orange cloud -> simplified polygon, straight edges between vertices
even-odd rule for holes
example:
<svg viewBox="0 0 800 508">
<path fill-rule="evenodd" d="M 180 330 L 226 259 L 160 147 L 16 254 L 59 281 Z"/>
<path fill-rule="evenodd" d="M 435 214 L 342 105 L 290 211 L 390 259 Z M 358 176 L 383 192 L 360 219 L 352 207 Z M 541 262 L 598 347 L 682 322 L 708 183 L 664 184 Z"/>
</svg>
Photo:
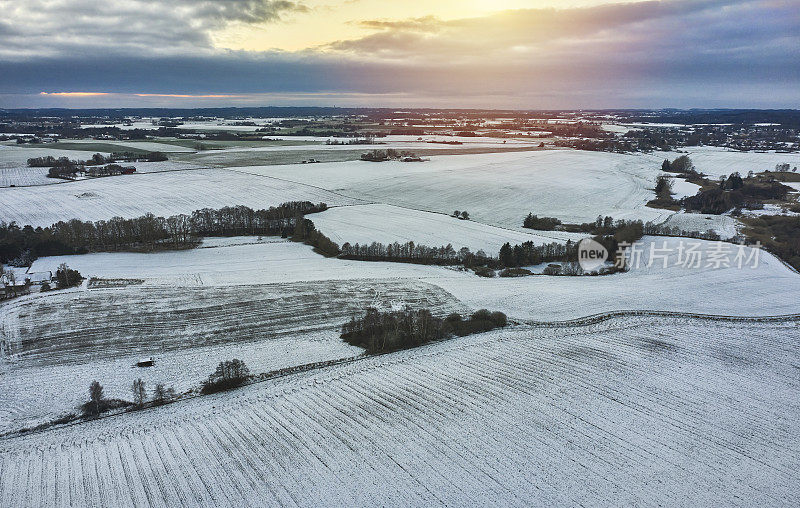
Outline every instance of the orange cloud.
<svg viewBox="0 0 800 508">
<path fill-rule="evenodd" d="M 65 97 L 82 97 L 101 96 L 110 95 L 109 93 L 101 92 L 40 92 L 40 95 L 67 96 Z"/>
<path fill-rule="evenodd" d="M 137 94 L 132 94 L 139 97 L 157 97 L 180 98 L 237 98 L 244 97 L 241 95 L 217 94 L 200 94 L 196 95 L 190 94 L 148 94 L 141 93 Z"/>
</svg>

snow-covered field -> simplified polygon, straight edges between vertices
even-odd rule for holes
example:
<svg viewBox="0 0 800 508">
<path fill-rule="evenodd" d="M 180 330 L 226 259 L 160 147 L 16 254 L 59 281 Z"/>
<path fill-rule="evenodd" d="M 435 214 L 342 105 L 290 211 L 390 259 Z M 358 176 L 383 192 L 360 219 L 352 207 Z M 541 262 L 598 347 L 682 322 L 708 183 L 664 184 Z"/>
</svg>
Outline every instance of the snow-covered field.
<svg viewBox="0 0 800 508">
<path fill-rule="evenodd" d="M 537 321 L 565 320 L 610 311 L 635 310 L 658 310 L 721 315 L 764 316 L 800 313 L 800 277 L 778 259 L 764 251 L 759 253 L 757 267 L 752 269 L 751 248 L 743 248 L 742 269 L 737 266 L 738 246 L 698 240 L 646 236 L 637 248 L 639 264 L 632 262 L 631 272 L 599 277 L 558 277 L 538 276 L 508 279 L 440 278 L 433 281 L 471 307 L 499 309 L 516 318 Z M 700 254 L 688 254 L 690 247 Z M 718 245 L 730 252 L 718 251 Z M 717 259 L 727 261 L 717 265 Z M 699 258 L 699 267 L 694 266 Z"/>
<path fill-rule="evenodd" d="M 167 141 L 162 142 L 158 141 L 145 141 L 113 140 L 100 140 L 89 139 L 85 140 L 69 140 L 64 142 L 71 144 L 85 144 L 89 145 L 101 143 L 113 145 L 120 147 L 120 152 L 126 148 L 130 148 L 148 151 L 157 152 L 175 153 L 184 152 L 194 152 L 194 149 L 170 143 Z M 51 146 L 57 147 L 57 144 Z"/>
<path fill-rule="evenodd" d="M 234 391 L 31 434 L 0 437 L 0 506 L 113 506 L 302 505 L 349 506 L 513 505 L 794 506 L 800 501 L 800 406 L 797 402 L 800 325 L 800 311 L 800 276 L 773 256 L 761 251 L 755 268 L 752 249 L 691 239 L 645 237 L 630 256 L 632 270 L 609 276 L 484 278 L 456 268 L 324 258 L 305 245 L 271 237 L 206 238 L 196 250 L 150 253 L 102 253 L 38 258 L 29 271 L 53 271 L 64 262 L 88 278 L 117 279 L 111 288 L 96 282 L 67 290 L 33 294 L 0 303 L 0 434 L 53 420 L 85 402 L 90 381 L 100 380 L 107 396 L 131 400 L 132 380 L 142 377 L 150 390 L 159 382 L 183 392 L 198 387 L 222 359 L 241 358 L 255 374 L 323 360 L 352 359 L 340 364 L 255 384 Z M 404 242 L 482 249 L 494 256 L 503 243 L 579 240 L 583 235 L 525 230 L 520 225 L 529 212 L 570 222 L 593 221 L 598 215 L 658 221 L 687 230 L 716 230 L 725 238 L 737 233 L 734 218 L 647 209 L 664 156 L 541 149 L 527 152 L 439 156 L 426 163 L 345 162 L 201 169 L 184 154 L 167 163 L 139 168 L 140 174 L 51 185 L 0 189 L 0 220 L 41 226 L 73 218 L 96 220 L 153 213 L 162 216 L 241 204 L 259 209 L 291 200 L 323 201 L 335 207 L 309 218 L 337 243 Z M 406 305 L 429 308 L 437 315 L 485 308 L 506 312 L 513 324 L 507 329 L 436 343 L 412 350 L 367 358 L 340 340 L 337 327 L 366 308 L 396 309 Z M 635 316 L 631 313 L 591 324 L 564 322 L 622 310 L 748 317 L 737 322 L 706 318 Z M 692 155 L 698 170 L 711 174 L 711 158 L 721 174 L 746 162 L 723 162 L 745 154 L 699 149 L 710 158 Z M 155 356 L 155 367 L 135 368 L 135 361 Z M 455 210 L 469 211 L 470 222 L 448 217 Z M 693 187 L 677 184 L 676 196 L 693 194 Z M 777 316 L 781 319 L 754 321 L 753 316 Z"/>
<path fill-rule="evenodd" d="M 198 398 L 160 408 L 0 441 L 0 503 L 4 506 L 76 505 L 83 506 L 303 505 L 308 506 L 457 506 L 461 505 L 636 506 L 794 506 L 800 497 L 797 472 L 800 465 L 796 437 L 800 432 L 800 409 L 796 401 L 797 323 L 726 323 L 681 319 L 625 318 L 586 327 L 516 328 L 454 340 L 249 386 L 236 392 Z"/>
<path fill-rule="evenodd" d="M 584 222 L 594 220 L 598 215 L 658 221 L 665 219 L 671 212 L 644 207 L 652 197 L 655 178 L 660 172 L 661 156 L 643 154 L 629 155 L 569 150 L 542 150 L 538 151 L 469 155 L 433 156 L 429 162 L 419 163 L 386 162 L 372 163 L 360 161 L 237 168 L 248 173 L 273 176 L 337 191 L 366 200 L 450 214 L 454 210 L 467 210 L 475 221 L 504 227 L 519 228 L 524 217 L 530 212 L 539 215 L 557 217 L 565 222 Z"/>
<path fill-rule="evenodd" d="M 679 200 L 684 197 L 692 196 L 696 195 L 701 186 L 687 181 L 681 178 L 672 178 L 673 186 L 672 190 L 674 199 Z"/>
<path fill-rule="evenodd" d="M 343 260 L 321 257 L 305 245 L 284 241 L 243 244 L 234 240 L 231 246 L 149 254 L 125 253 L 107 253 L 39 258 L 33 265 L 31 271 L 55 270 L 63 261 L 86 276 L 109 278 L 142 278 L 145 286 L 177 285 L 182 287 L 247 285 L 287 282 L 391 278 L 421 280 L 441 287 L 472 308 L 489 308 L 504 311 L 514 318 L 546 321 L 571 319 L 611 310 L 660 310 L 746 316 L 800 313 L 800 277 L 775 257 L 765 252 L 759 252 L 757 266 L 752 269 L 751 248 L 743 248 L 742 269 L 737 268 L 738 246 L 722 243 L 722 248 L 731 249 L 724 256 L 717 254 L 718 242 L 646 236 L 637 248 L 640 263 L 627 273 L 598 277 L 563 277 L 541 276 L 487 279 L 450 268 L 410 264 Z M 678 254 L 682 241 L 685 253 L 691 248 L 699 252 L 700 266 L 682 266 L 689 254 Z M 728 262 L 716 266 L 715 257 Z M 663 256 L 667 256 L 665 269 Z"/>
<path fill-rule="evenodd" d="M 173 171 L 144 174 L 127 175 L 36 187 L 0 189 L 0 220 L 10 221 L 37 226 L 46 226 L 61 220 L 76 218 L 83 220 L 107 220 L 115 216 L 134 217 L 150 213 L 160 216 L 191 212 L 204 207 L 220 208 L 226 206 L 245 205 L 255 208 L 267 208 L 287 201 L 302 200 L 327 203 L 331 205 L 351 204 L 359 201 L 320 189 L 285 181 L 220 169 L 201 169 L 194 171 Z"/>
<path fill-rule="evenodd" d="M 409 241 L 428 246 L 441 246 L 450 243 L 456 250 L 466 246 L 474 252 L 480 249 L 495 257 L 503 244 L 509 241 L 512 245 L 530 241 L 537 245 L 570 239 L 576 242 L 587 235 L 552 231 L 546 231 L 526 233 L 487 225 L 472 221 L 460 220 L 447 215 L 427 212 L 381 204 L 371 204 L 333 208 L 312 217 L 316 227 L 341 246 L 344 242 L 365 244 L 375 241 L 386 244 L 394 242 L 404 243 Z"/>
<path fill-rule="evenodd" d="M 791 168 L 800 167 L 800 153 L 781 153 L 769 152 L 765 153 L 749 152 L 741 152 L 719 147 L 693 147 L 685 149 L 698 171 L 706 174 L 713 178 L 717 178 L 722 175 L 729 175 L 737 171 L 744 177 L 750 170 L 756 173 L 768 170 L 774 171 L 777 164 L 789 163 Z M 682 154 L 670 154 L 670 160 L 677 156 Z"/>
<path fill-rule="evenodd" d="M 84 401 L 86 388 L 92 380 L 100 380 L 108 396 L 129 399 L 132 381 L 140 377 L 152 387 L 160 382 L 181 392 L 198 387 L 222 359 L 243 358 L 255 374 L 323 360 L 337 359 L 361 354 L 364 350 L 344 344 L 338 337 L 338 326 L 370 305 L 381 308 L 426 307 L 440 315 L 465 309 L 454 297 L 435 286 L 411 279 L 373 279 L 206 287 L 151 287 L 133 284 L 123 288 L 51 293 L 13 300 L 0 308 L 0 433 L 45 422 L 75 410 Z M 135 368 L 138 359 L 153 356 L 157 362 L 153 368 Z"/>
<path fill-rule="evenodd" d="M 86 151 L 59 150 L 56 145 L 22 146 L 0 143 L 0 187 L 40 185 L 44 185 L 61 182 L 61 180 L 46 178 L 48 168 L 31 168 L 27 166 L 27 159 L 32 158 L 50 156 L 58 158 L 64 156 L 73 159 L 89 159 L 95 152 Z"/>
<path fill-rule="evenodd" d="M 224 286 L 324 280 L 341 280 L 379 278 L 411 278 L 449 276 L 455 273 L 452 269 L 419 265 L 376 262 L 372 263 L 323 257 L 304 244 L 277 239 L 261 242 L 251 242 L 244 238 L 228 238 L 218 247 L 201 248 L 189 250 L 152 253 L 99 253 L 82 255 L 43 257 L 34 262 L 30 271 L 56 270 L 61 263 L 66 263 L 86 277 L 115 278 L 142 278 L 147 285 L 208 286 Z M 211 245 L 217 244 L 218 239 L 211 239 Z"/>
</svg>

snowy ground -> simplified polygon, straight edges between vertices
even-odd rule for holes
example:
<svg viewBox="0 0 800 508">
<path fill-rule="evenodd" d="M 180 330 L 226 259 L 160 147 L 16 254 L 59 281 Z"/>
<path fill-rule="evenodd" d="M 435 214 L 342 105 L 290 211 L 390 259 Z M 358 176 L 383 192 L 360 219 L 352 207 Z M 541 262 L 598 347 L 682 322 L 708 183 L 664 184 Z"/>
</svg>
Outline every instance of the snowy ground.
<svg viewBox="0 0 800 508">
<path fill-rule="evenodd" d="M 728 215 L 720 215 L 693 213 L 680 212 L 672 215 L 664 222 L 664 226 L 676 227 L 683 231 L 713 231 L 720 235 L 721 238 L 726 239 L 736 236 L 741 225 L 736 219 Z"/>
<path fill-rule="evenodd" d="M 722 175 L 728 175 L 738 171 L 743 177 L 750 171 L 757 173 L 767 170 L 774 171 L 777 164 L 789 163 L 791 168 L 800 167 L 800 153 L 781 153 L 769 152 L 765 153 L 749 152 L 741 152 L 719 147 L 689 147 L 685 149 L 698 171 L 707 174 L 713 179 L 717 178 Z M 672 160 L 676 157 L 684 154 L 669 154 L 668 158 Z"/>
<path fill-rule="evenodd" d="M 440 286 L 471 307 L 501 310 L 516 318 L 547 321 L 571 319 L 611 310 L 661 310 L 747 316 L 800 313 L 800 277 L 772 255 L 760 251 L 757 266 L 752 269 L 751 249 L 744 248 L 741 270 L 736 259 L 739 247 L 721 243 L 721 248 L 731 250 L 714 254 L 720 244 L 701 240 L 654 237 L 645 237 L 637 249 L 641 262 L 627 273 L 598 277 L 562 277 L 540 276 L 488 279 L 450 268 L 408 264 L 343 260 L 321 257 L 305 245 L 284 241 L 277 241 L 239 245 L 233 240 L 231 246 L 152 254 L 108 253 L 40 258 L 32 266 L 31 271 L 54 270 L 63 261 L 86 276 L 110 278 L 142 278 L 145 286 L 177 285 L 182 287 L 213 286 L 219 287 L 287 282 L 394 278 L 418 280 Z M 685 253 L 690 247 L 699 253 L 700 267 L 683 266 L 689 255 L 678 258 L 681 241 Z M 717 264 L 716 258 L 726 260 Z"/>
<path fill-rule="evenodd" d="M 474 252 L 480 249 L 495 257 L 503 244 L 509 241 L 512 245 L 530 241 L 537 245 L 570 239 L 578 241 L 587 235 L 550 231 L 525 233 L 491 226 L 472 221 L 460 220 L 446 215 L 420 211 L 381 204 L 371 204 L 333 208 L 312 217 L 316 227 L 340 245 L 346 242 L 363 244 L 375 241 L 386 244 L 394 242 L 404 243 L 409 241 L 428 246 L 441 246 L 451 243 L 456 250 L 466 246 Z"/>
<path fill-rule="evenodd" d="M 297 505 L 306 506 L 450 506 L 469 505 L 518 506 L 709 506 L 714 505 L 795 506 L 800 498 L 798 436 L 800 432 L 800 409 L 796 401 L 797 323 L 726 323 L 681 319 L 624 318 L 580 328 L 516 328 L 468 337 L 249 386 L 236 392 L 198 398 L 157 409 L 108 418 L 93 423 L 0 441 L 0 503 L 4 506 L 76 505 L 85 506 Z"/>
<path fill-rule="evenodd" d="M 145 174 L 126 175 L 35 187 L 0 189 L 0 220 L 10 221 L 37 226 L 46 226 L 61 220 L 76 218 L 83 220 L 107 220 L 115 216 L 134 217 L 150 213 L 160 216 L 191 212 L 204 207 L 220 208 L 226 206 L 245 205 L 255 208 L 267 208 L 287 201 L 302 200 L 325 202 L 330 205 L 351 204 L 359 201 L 317 188 L 279 180 L 219 169 L 202 169 L 193 171 L 173 171 Z"/>
<path fill-rule="evenodd" d="M 454 268 L 326 259 L 304 245 L 272 237 L 206 238 L 197 250 L 150 253 L 105 253 L 37 259 L 30 271 L 53 270 L 64 261 L 87 277 L 130 280 L 120 288 L 79 288 L 25 296 L 0 304 L 0 432 L 42 423 L 76 408 L 85 398 L 89 381 L 99 379 L 109 396 L 130 399 L 130 383 L 140 376 L 150 389 L 159 381 L 183 391 L 197 386 L 221 360 L 239 357 L 255 372 L 357 355 L 361 350 L 342 344 L 336 328 L 366 307 L 428 306 L 437 314 L 485 308 L 506 312 L 515 324 L 509 329 L 458 339 L 257 384 L 237 391 L 30 435 L 0 439 L 0 506 L 78 505 L 483 505 L 795 505 L 800 497 L 796 366 L 800 328 L 795 318 L 774 322 L 730 322 L 682 318 L 626 317 L 580 326 L 552 323 L 613 311 L 649 310 L 736 316 L 774 316 L 800 313 L 800 276 L 769 254 L 761 253 L 755 269 L 745 248 L 742 268 L 736 268 L 738 247 L 688 239 L 644 238 L 631 272 L 601 277 L 483 278 Z M 340 206 L 309 218 L 336 242 L 406 241 L 496 251 L 504 241 L 540 243 L 581 236 L 521 229 L 528 212 L 572 222 L 591 221 L 598 215 L 661 221 L 688 230 L 716 229 L 725 238 L 737 232 L 733 218 L 646 209 L 663 156 L 548 150 L 531 152 L 436 157 L 422 164 L 356 162 L 159 172 L 38 187 L 0 189 L 0 220 L 39 225 L 77 217 L 88 221 L 149 213 L 165 215 L 239 204 L 258 208 L 300 199 Z M 695 244 L 701 257 L 697 268 L 680 263 Z M 132 367 L 141 356 L 155 356 L 156 366 L 147 370 Z M 469 211 L 472 222 L 447 217 L 455 209 Z"/>
<path fill-rule="evenodd" d="M 672 189 L 673 193 L 673 198 L 677 200 L 687 197 L 696 195 L 701 186 L 687 181 L 681 178 L 672 177 L 673 187 Z"/>
<path fill-rule="evenodd" d="M 341 324 L 370 305 L 380 308 L 427 307 L 438 314 L 465 310 L 457 300 L 437 287 L 410 279 L 351 280 L 184 288 L 131 285 L 124 288 L 58 292 L 22 298 L 0 305 L 0 433 L 45 422 L 75 410 L 85 398 L 85 391 L 92 379 L 101 381 L 108 396 L 129 399 L 133 380 L 141 377 L 151 388 L 160 382 L 181 392 L 198 387 L 222 359 L 243 358 L 254 374 L 314 362 L 360 355 L 364 350 L 344 344 L 337 334 Z M 156 362 L 153 368 L 135 368 L 138 359 L 153 356 Z"/>
<path fill-rule="evenodd" d="M 568 150 L 542 150 L 538 151 L 472 155 L 436 156 L 426 163 L 409 163 L 395 162 L 373 163 L 359 161 L 305 165 L 288 165 L 238 168 L 249 173 L 273 176 L 320 187 L 372 201 L 449 214 L 454 210 L 467 210 L 475 221 L 504 227 L 519 228 L 526 213 L 557 217 L 565 222 L 584 222 L 594 220 L 598 215 L 658 221 L 664 220 L 672 212 L 648 208 L 644 205 L 652 199 L 655 179 L 660 172 L 661 156 L 640 154 L 630 155 Z"/>
<path fill-rule="evenodd" d="M 48 168 L 31 168 L 27 166 L 27 159 L 32 158 L 50 156 L 57 157 L 65 156 L 74 159 L 90 159 L 95 152 L 87 151 L 59 150 L 56 145 L 23 146 L 0 143 L 0 187 L 39 185 L 44 185 L 62 182 L 62 180 L 47 178 Z M 4 219 L 0 215 L 0 220 Z"/>
<path fill-rule="evenodd" d="M 741 270 L 736 259 L 739 249 L 729 244 L 720 244 L 730 252 L 718 251 L 716 242 L 658 237 L 645 237 L 637 249 L 640 262 L 638 269 L 634 263 L 631 272 L 599 277 L 554 277 L 540 276 L 506 279 L 441 278 L 433 281 L 471 307 L 499 309 L 516 318 L 537 321 L 565 320 L 610 311 L 635 310 L 657 310 L 724 315 L 756 316 L 800 313 L 800 277 L 775 257 L 765 252 L 759 252 L 757 268 L 746 262 L 753 252 L 748 248 L 743 248 L 744 257 Z M 698 244 L 700 266 L 696 268 L 693 262 L 683 266 L 689 257 L 688 249 Z M 716 259 L 725 259 L 729 265 L 717 264 Z M 680 247 L 682 241 L 684 250 L 681 260 Z"/>
</svg>

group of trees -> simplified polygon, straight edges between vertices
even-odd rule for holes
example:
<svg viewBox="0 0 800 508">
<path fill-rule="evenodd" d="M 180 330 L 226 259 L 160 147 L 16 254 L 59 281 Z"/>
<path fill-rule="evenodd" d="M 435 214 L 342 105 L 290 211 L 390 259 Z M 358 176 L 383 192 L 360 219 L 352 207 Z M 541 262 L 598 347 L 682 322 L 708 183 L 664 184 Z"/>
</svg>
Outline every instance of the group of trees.
<svg viewBox="0 0 800 508">
<path fill-rule="evenodd" d="M 452 217 L 457 218 L 463 220 L 469 220 L 470 217 L 468 212 L 467 211 L 463 211 L 455 210 L 452 215 Z"/>
<path fill-rule="evenodd" d="M 62 263 L 58 268 L 55 275 L 56 281 L 59 289 L 63 289 L 80 285 L 83 279 L 80 273 L 76 270 L 69 268 L 66 263 Z"/>
<path fill-rule="evenodd" d="M 615 220 L 610 216 L 598 216 L 594 222 L 578 224 L 571 224 L 563 225 L 560 229 L 570 232 L 580 232 L 602 237 L 609 236 L 613 236 L 617 242 L 623 242 L 632 243 L 640 239 L 644 233 L 644 223 L 640 220 Z"/>
<path fill-rule="evenodd" d="M 562 224 L 561 220 L 553 217 L 539 217 L 530 213 L 524 220 L 523 227 L 537 230 L 548 231 L 554 230 L 558 226 Z"/>
<path fill-rule="evenodd" d="M 501 248 L 499 254 L 499 267 L 505 267 L 509 268 L 530 265 L 534 265 L 546 262 L 563 261 L 573 261 L 577 260 L 577 244 L 568 239 L 566 244 L 555 242 L 538 246 L 530 241 L 513 246 L 509 243 L 505 243 Z"/>
<path fill-rule="evenodd" d="M 667 159 L 663 160 L 661 171 L 686 175 L 696 175 L 700 174 L 697 172 L 693 163 L 688 155 L 681 155 L 671 162 Z"/>
<path fill-rule="evenodd" d="M 465 247 L 456 252 L 451 244 L 438 247 L 430 247 L 410 241 L 402 244 L 396 242 L 386 245 L 375 241 L 370 244 L 358 244 L 352 245 L 348 243 L 343 244 L 341 248 L 341 258 L 374 261 L 389 261 L 424 264 L 447 265 L 464 264 L 468 266 L 475 264 L 484 264 L 490 259 L 482 250 L 475 254 Z"/>
<path fill-rule="evenodd" d="M 304 243 L 313 247 L 316 252 L 328 257 L 338 256 L 341 252 L 338 245 L 320 231 L 316 229 L 312 221 L 305 218 L 300 218 L 295 222 L 295 226 L 292 237 L 292 241 L 299 241 Z"/>
<path fill-rule="evenodd" d="M 198 210 L 189 215 L 181 214 L 165 218 L 149 214 L 136 218 L 128 219 L 116 217 L 106 221 L 82 221 L 75 219 L 45 227 L 19 226 L 15 223 L 0 222 L 0 261 L 7 262 L 24 258 L 29 262 L 41 256 L 77 254 L 102 251 L 137 250 L 152 250 L 157 247 L 178 249 L 195 246 L 199 236 L 276 235 L 287 237 L 295 232 L 298 217 L 328 209 L 324 203 L 288 202 L 268 209 L 256 210 L 243 206 Z M 307 241 L 305 235 L 299 240 Z"/>
<path fill-rule="evenodd" d="M 415 347 L 431 341 L 454 335 L 462 336 L 505 326 L 507 322 L 505 314 L 498 312 L 491 313 L 484 309 L 477 311 L 467 319 L 456 313 L 450 315 L 444 320 L 435 316 L 427 309 L 412 310 L 408 307 L 400 311 L 382 312 L 374 308 L 368 308 L 364 316 L 360 318 L 355 317 L 342 325 L 341 338 L 349 344 L 361 347 L 373 354 Z"/>
<path fill-rule="evenodd" d="M 361 155 L 360 159 L 363 161 L 376 162 L 380 162 L 405 158 L 409 158 L 418 159 L 418 157 L 415 153 L 408 151 L 401 151 L 391 148 L 384 150 L 372 150 Z"/>
<path fill-rule="evenodd" d="M 203 384 L 201 389 L 201 393 L 208 394 L 231 389 L 243 385 L 250 377 L 250 373 L 248 368 L 244 362 L 238 359 L 233 359 L 220 362 L 215 370 Z"/>
<path fill-rule="evenodd" d="M 672 193 L 673 187 L 673 180 L 669 177 L 665 175 L 659 175 L 656 179 L 654 190 L 658 199 L 663 200 L 671 200 Z"/>
<path fill-rule="evenodd" d="M 755 177 L 742 178 L 739 173 L 734 173 L 725 178 L 721 178 L 715 185 L 706 179 L 706 187 L 695 195 L 686 197 L 681 200 L 681 204 L 689 211 L 697 211 L 701 213 L 716 214 L 721 214 L 731 210 L 744 208 L 757 209 L 763 207 L 763 202 L 769 200 L 785 200 L 787 196 L 793 189 L 776 181 L 760 181 Z"/>
<path fill-rule="evenodd" d="M 794 216 L 758 216 L 745 219 L 746 227 L 745 232 L 752 241 L 758 240 L 765 248 L 787 262 L 796 269 L 800 271 L 800 217 Z"/>
<path fill-rule="evenodd" d="M 111 410 L 129 406 L 131 403 L 118 399 L 109 399 L 105 397 L 104 390 L 101 384 L 97 380 L 90 382 L 89 391 L 89 400 L 82 405 L 81 409 L 84 416 L 96 416 L 100 414 Z"/>
<path fill-rule="evenodd" d="M 119 399 L 106 399 L 104 389 L 98 381 L 95 380 L 90 383 L 89 390 L 89 400 L 81 406 L 84 416 L 95 416 L 113 409 L 130 406 L 130 403 Z M 174 387 L 165 387 L 165 385 L 158 382 L 153 390 L 152 397 L 149 401 L 156 405 L 164 404 L 176 398 Z M 133 403 L 138 407 L 144 407 L 148 402 L 146 383 L 140 378 L 133 381 L 131 388 L 133 399 Z"/>
<path fill-rule="evenodd" d="M 48 177 L 55 178 L 68 178 L 73 176 L 79 171 L 89 167 L 106 166 L 101 170 L 94 169 L 98 176 L 109 176 L 113 174 L 121 174 L 123 168 L 115 163 L 122 161 L 127 162 L 143 161 L 148 162 L 165 161 L 169 159 L 163 152 L 150 152 L 143 154 L 138 154 L 130 152 L 115 152 L 108 156 L 96 152 L 89 160 L 72 160 L 66 157 L 56 158 L 52 156 L 30 158 L 26 161 L 29 167 L 49 167 Z"/>
</svg>

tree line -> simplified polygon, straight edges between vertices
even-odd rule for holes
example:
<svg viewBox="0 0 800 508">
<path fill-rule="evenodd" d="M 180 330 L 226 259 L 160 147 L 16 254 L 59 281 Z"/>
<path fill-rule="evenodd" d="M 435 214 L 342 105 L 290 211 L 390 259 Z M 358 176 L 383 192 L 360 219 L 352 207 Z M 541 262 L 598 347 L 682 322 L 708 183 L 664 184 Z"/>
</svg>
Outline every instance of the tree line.
<svg viewBox="0 0 800 508">
<path fill-rule="evenodd" d="M 77 219 L 59 222 L 48 227 L 19 226 L 15 223 L 0 222 L 0 261 L 24 266 L 41 256 L 80 254 L 91 252 L 132 250 L 153 250 L 157 248 L 181 249 L 195 246 L 199 236 L 237 236 L 241 235 L 296 236 L 298 241 L 306 241 L 313 235 L 313 241 L 324 243 L 313 232 L 313 222 L 310 227 L 305 224 L 296 232 L 297 218 L 312 213 L 324 211 L 328 206 L 324 203 L 315 204 L 307 201 L 294 201 L 265 209 L 257 210 L 244 206 L 225 207 L 220 209 L 204 208 L 189 215 L 181 214 L 168 217 L 158 217 L 150 213 L 137 218 L 128 219 L 116 217 L 106 221 L 82 221 Z M 330 244 L 322 246 L 330 250 Z"/>
<path fill-rule="evenodd" d="M 95 153 L 89 160 L 72 160 L 66 157 L 56 158 L 52 156 L 30 158 L 26 161 L 29 167 L 45 167 L 50 168 L 47 176 L 51 178 L 68 178 L 73 176 L 79 171 L 88 166 L 92 167 L 105 166 L 107 175 L 118 174 L 122 168 L 115 163 L 120 162 L 155 162 L 168 160 L 167 155 L 161 152 L 150 152 L 143 154 L 139 154 L 131 152 L 116 152 L 106 156 L 100 153 Z M 103 171 L 95 171 L 100 175 Z"/>
<path fill-rule="evenodd" d="M 462 336 L 487 331 L 497 327 L 505 327 L 508 319 L 502 312 L 490 312 L 484 308 L 476 312 L 466 319 L 457 313 L 450 314 L 445 320 L 435 316 L 427 309 L 413 310 L 407 307 L 401 311 L 382 312 L 374 308 L 368 308 L 363 316 L 359 318 L 354 317 L 342 325 L 341 338 L 348 344 L 364 348 L 369 354 L 374 354 L 416 347 L 431 341 L 455 335 Z"/>
</svg>

